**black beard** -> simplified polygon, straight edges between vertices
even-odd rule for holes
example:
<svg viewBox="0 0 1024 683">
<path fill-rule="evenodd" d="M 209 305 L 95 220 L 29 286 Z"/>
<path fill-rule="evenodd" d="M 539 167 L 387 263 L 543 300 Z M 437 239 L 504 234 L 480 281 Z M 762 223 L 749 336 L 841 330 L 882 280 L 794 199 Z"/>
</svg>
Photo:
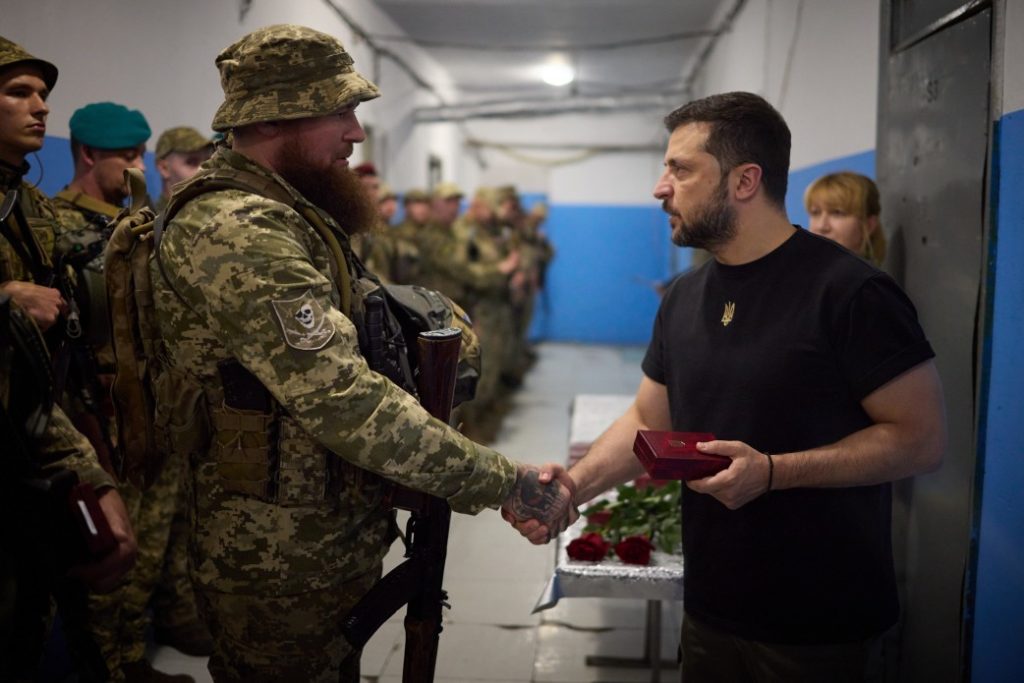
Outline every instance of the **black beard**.
<svg viewBox="0 0 1024 683">
<path fill-rule="evenodd" d="M 376 206 L 358 177 L 347 167 L 316 171 L 298 145 L 287 145 L 282 150 L 276 164 L 276 172 L 309 201 L 330 216 L 349 235 L 367 231 L 375 225 L 378 219 Z"/>
<path fill-rule="evenodd" d="M 702 207 L 694 219 L 690 222 L 678 214 L 679 229 L 672 232 L 672 242 L 678 246 L 698 248 L 713 251 L 718 247 L 730 241 L 736 235 L 736 212 L 728 203 L 727 177 L 723 177 L 712 199 Z M 663 209 L 668 211 L 667 202 L 663 202 Z"/>
</svg>

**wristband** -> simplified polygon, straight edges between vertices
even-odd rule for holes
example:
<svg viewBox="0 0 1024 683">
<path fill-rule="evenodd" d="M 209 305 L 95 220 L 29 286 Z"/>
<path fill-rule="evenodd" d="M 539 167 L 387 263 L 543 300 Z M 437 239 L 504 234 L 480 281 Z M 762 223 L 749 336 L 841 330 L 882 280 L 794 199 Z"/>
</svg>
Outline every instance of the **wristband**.
<svg viewBox="0 0 1024 683">
<path fill-rule="evenodd" d="M 765 453 L 766 458 L 767 456 L 769 467 L 768 481 L 765 494 L 766 493 L 772 490 L 773 476 L 773 459 L 770 453 Z"/>
</svg>

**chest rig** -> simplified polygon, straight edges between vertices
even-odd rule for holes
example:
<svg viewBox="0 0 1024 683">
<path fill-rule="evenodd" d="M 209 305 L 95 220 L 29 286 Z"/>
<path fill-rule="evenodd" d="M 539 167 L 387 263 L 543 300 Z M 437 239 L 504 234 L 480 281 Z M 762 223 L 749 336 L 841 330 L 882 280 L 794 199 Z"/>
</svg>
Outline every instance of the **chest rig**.
<svg viewBox="0 0 1024 683">
<path fill-rule="evenodd" d="M 229 358 L 216 364 L 224 394 L 224 405 L 207 408 L 210 441 L 219 476 L 219 485 L 226 491 L 284 505 L 312 505 L 335 498 L 342 490 L 379 488 L 378 477 L 313 444 L 262 383 L 235 359 Z M 316 209 L 301 200 L 272 178 L 239 169 L 218 168 L 201 172 L 176 191 L 155 224 L 156 259 L 165 283 L 174 291 L 160 259 L 159 241 L 165 227 L 187 202 L 207 193 L 231 189 L 258 195 L 291 206 L 316 232 L 329 252 L 329 267 L 338 291 L 340 310 L 352 321 L 357 331 L 360 352 L 372 370 L 387 377 L 404 390 L 415 396 L 415 380 L 401 321 L 393 313 L 386 290 L 350 250 L 344 247 L 338 235 Z M 195 441 L 189 438 L 190 450 L 195 450 Z"/>
</svg>

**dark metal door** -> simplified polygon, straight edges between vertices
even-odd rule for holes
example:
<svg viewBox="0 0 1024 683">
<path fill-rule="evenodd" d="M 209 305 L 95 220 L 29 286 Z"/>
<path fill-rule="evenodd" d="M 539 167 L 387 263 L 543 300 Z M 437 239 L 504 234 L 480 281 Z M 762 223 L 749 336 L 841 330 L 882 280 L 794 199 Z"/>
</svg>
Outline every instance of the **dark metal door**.
<svg viewBox="0 0 1024 683">
<path fill-rule="evenodd" d="M 960 680 L 965 644 L 961 644 L 963 581 L 969 550 L 975 466 L 975 329 L 981 275 L 990 97 L 991 11 L 988 3 L 925 3 L 908 0 L 883 0 L 877 162 L 878 179 L 882 197 L 882 221 L 893 242 L 893 254 L 887 266 L 916 304 L 923 325 L 936 352 L 947 403 L 950 438 L 946 461 L 939 472 L 896 485 L 894 540 L 903 611 L 898 680 L 937 683 Z"/>
</svg>

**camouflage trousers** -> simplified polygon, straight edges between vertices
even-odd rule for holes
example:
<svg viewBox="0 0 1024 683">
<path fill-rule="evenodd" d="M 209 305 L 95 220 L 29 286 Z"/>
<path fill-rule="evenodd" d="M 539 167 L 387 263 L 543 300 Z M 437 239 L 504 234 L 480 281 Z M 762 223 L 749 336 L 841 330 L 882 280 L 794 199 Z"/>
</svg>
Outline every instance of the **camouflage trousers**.
<svg viewBox="0 0 1024 683">
<path fill-rule="evenodd" d="M 479 336 L 482 354 L 481 359 L 481 374 L 477 387 L 476 396 L 465 408 L 467 421 L 471 421 L 489 409 L 499 396 L 502 367 L 507 345 L 513 332 L 511 310 L 506 302 L 487 298 L 474 307 L 474 328 Z"/>
<path fill-rule="evenodd" d="M 314 683 L 360 683 L 359 651 L 352 650 L 340 631 L 342 621 L 359 599 L 380 578 L 381 568 L 379 564 L 374 570 L 331 589 L 286 596 L 275 596 L 230 594 L 198 588 L 196 593 L 201 614 L 209 627 L 214 641 L 214 652 L 207 667 L 216 682 L 268 683 L 282 681 L 300 681 Z"/>
<path fill-rule="evenodd" d="M 89 627 L 106 660 L 113 681 L 122 681 L 121 664 L 141 660 L 145 656 L 147 628 L 149 624 L 147 608 L 158 585 L 170 586 L 163 591 L 176 603 L 170 614 L 195 619 L 197 614 L 194 597 L 187 571 L 187 522 L 171 529 L 175 516 L 184 514 L 186 473 L 184 460 L 168 460 L 155 483 L 145 493 L 126 483 L 120 487 L 135 533 L 138 549 L 136 565 L 126 577 L 121 587 L 108 595 L 91 595 L 89 599 Z"/>
</svg>

